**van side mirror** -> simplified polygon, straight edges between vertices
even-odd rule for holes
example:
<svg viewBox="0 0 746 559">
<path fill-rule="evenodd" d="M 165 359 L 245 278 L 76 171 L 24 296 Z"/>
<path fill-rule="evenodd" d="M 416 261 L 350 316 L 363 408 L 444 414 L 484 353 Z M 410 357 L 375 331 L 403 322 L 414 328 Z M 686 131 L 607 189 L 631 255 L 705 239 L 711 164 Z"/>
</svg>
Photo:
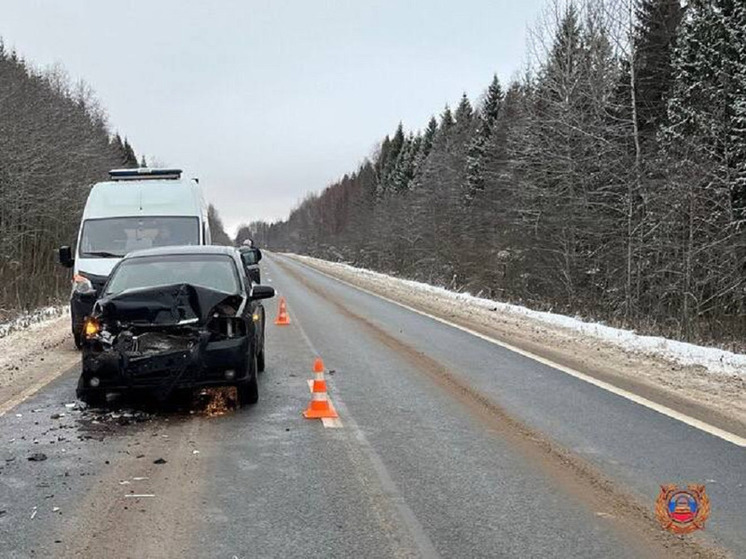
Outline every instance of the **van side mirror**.
<svg viewBox="0 0 746 559">
<path fill-rule="evenodd" d="M 72 253 L 71 247 L 67 246 L 63 246 L 59 248 L 58 253 L 59 263 L 63 266 L 69 268 L 73 267 L 74 263 L 74 259 Z"/>
<path fill-rule="evenodd" d="M 275 293 L 274 288 L 268 286 L 262 285 L 254 285 L 251 294 L 251 300 L 265 299 L 274 297 Z"/>
<path fill-rule="evenodd" d="M 262 258 L 262 254 L 260 249 L 256 248 L 252 250 L 254 250 L 255 254 L 256 263 L 258 263 Z"/>
</svg>

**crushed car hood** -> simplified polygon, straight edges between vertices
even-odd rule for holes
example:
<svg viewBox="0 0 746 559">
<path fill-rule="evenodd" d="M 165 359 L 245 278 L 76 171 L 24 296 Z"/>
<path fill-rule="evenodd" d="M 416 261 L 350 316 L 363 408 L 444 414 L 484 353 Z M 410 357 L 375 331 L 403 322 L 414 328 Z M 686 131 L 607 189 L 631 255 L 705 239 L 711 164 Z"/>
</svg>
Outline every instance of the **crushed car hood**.
<svg viewBox="0 0 746 559">
<path fill-rule="evenodd" d="M 102 320 L 114 320 L 127 324 L 139 324 L 157 326 L 174 326 L 182 324 L 204 324 L 210 316 L 214 308 L 222 303 L 239 306 L 243 296 L 210 289 L 205 287 L 182 283 L 143 289 L 129 290 L 99 299 L 97 303 L 98 315 Z"/>
</svg>

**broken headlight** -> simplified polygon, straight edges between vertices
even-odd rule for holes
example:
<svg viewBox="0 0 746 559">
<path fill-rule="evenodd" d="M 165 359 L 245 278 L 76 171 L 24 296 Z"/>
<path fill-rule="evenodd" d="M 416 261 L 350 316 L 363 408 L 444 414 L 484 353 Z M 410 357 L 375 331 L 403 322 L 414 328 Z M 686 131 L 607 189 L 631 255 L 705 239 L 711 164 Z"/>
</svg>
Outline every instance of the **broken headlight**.
<svg viewBox="0 0 746 559">
<path fill-rule="evenodd" d="M 210 332 L 221 337 L 232 338 L 246 336 L 247 332 L 246 324 L 243 319 L 230 316 L 222 316 L 215 314 L 208 324 L 208 328 Z"/>
</svg>

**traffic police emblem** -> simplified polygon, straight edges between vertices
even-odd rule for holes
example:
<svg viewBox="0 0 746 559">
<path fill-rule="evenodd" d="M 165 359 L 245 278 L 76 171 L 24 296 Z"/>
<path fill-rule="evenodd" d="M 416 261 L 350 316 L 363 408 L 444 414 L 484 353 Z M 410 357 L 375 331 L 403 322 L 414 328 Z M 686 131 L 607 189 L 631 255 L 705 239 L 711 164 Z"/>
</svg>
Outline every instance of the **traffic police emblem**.
<svg viewBox="0 0 746 559">
<path fill-rule="evenodd" d="M 656 502 L 656 515 L 661 525 L 664 529 L 677 534 L 686 534 L 703 528 L 710 513 L 710 503 L 705 491 L 705 486 L 693 484 L 684 489 L 672 484 L 662 486 Z"/>
</svg>

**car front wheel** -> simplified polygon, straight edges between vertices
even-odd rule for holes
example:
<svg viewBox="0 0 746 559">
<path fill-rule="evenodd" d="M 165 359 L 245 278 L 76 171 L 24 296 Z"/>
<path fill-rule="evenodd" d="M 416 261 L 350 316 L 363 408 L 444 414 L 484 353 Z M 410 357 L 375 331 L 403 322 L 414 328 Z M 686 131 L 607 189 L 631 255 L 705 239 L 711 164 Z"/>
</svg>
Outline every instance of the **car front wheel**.
<svg viewBox="0 0 746 559">
<path fill-rule="evenodd" d="M 257 364 L 257 360 L 255 356 L 252 356 L 247 365 L 247 379 L 237 385 L 237 393 L 239 405 L 244 406 L 250 404 L 255 404 L 258 400 Z"/>
<path fill-rule="evenodd" d="M 82 331 L 73 330 L 73 337 L 75 346 L 78 350 L 82 349 L 83 341 L 83 336 Z"/>
</svg>

